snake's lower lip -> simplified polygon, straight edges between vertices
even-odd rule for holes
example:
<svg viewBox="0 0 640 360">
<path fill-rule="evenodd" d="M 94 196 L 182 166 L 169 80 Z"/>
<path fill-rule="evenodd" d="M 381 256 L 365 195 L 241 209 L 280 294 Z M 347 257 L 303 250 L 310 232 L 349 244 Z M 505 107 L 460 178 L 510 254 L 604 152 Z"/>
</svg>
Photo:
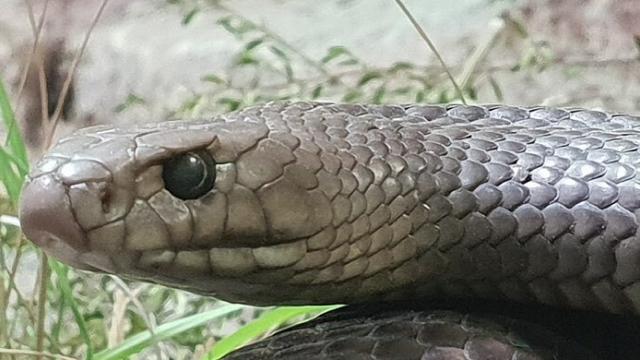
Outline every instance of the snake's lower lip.
<svg viewBox="0 0 640 360">
<path fill-rule="evenodd" d="M 45 175 L 32 180 L 27 184 L 23 190 L 20 214 L 22 228 L 26 237 L 45 250 L 46 253 L 70 265 L 86 269 L 90 269 L 85 265 L 81 264 L 78 259 L 78 254 L 84 252 L 86 245 L 84 233 L 75 219 L 71 210 L 71 206 L 64 187 L 61 183 L 51 176 Z"/>
</svg>

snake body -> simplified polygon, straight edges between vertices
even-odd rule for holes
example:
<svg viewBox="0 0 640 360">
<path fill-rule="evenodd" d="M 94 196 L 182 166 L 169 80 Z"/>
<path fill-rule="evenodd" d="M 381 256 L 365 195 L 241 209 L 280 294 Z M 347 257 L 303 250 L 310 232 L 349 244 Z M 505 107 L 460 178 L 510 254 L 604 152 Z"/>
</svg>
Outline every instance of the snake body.
<svg viewBox="0 0 640 360">
<path fill-rule="evenodd" d="M 275 102 L 204 120 L 166 122 L 129 128 L 100 127 L 84 129 L 60 141 L 36 166 L 24 191 L 20 218 L 26 235 L 49 254 L 76 267 L 159 283 L 231 301 L 262 305 L 390 302 L 409 299 L 485 299 L 637 316 L 640 312 L 640 173 L 640 117 L 579 109 L 496 106 L 363 105 L 303 102 Z M 187 153 L 211 156 L 216 177 L 209 191 L 183 198 L 168 190 L 164 175 L 168 162 Z M 456 316 L 442 323 L 468 328 Z M 410 319 L 430 319 L 430 312 L 417 312 Z"/>
</svg>

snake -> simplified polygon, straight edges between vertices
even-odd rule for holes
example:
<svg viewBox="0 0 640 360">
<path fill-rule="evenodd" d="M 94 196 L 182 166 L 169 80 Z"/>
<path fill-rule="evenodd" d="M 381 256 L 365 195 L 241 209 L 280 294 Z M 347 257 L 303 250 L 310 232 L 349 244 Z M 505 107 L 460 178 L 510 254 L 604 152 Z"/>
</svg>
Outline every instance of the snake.
<svg viewBox="0 0 640 360">
<path fill-rule="evenodd" d="M 179 120 L 120 127 L 102 125 L 81 129 L 57 142 L 34 166 L 23 189 L 20 217 L 24 234 L 49 255 L 76 268 L 160 284 L 232 302 L 259 305 L 351 304 L 228 355 L 230 359 L 634 359 L 626 349 L 640 344 L 640 234 L 640 116 L 576 108 L 532 107 L 497 105 L 389 105 L 276 101 L 200 120 Z"/>
</svg>

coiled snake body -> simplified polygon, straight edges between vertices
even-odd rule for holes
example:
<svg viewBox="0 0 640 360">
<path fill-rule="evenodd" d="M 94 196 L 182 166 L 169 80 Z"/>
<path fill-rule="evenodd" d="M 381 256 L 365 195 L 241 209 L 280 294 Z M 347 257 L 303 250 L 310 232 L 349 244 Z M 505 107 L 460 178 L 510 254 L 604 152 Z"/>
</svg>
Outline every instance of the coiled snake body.
<svg viewBox="0 0 640 360">
<path fill-rule="evenodd" d="M 299 102 L 266 104 L 203 121 L 167 122 L 124 129 L 105 127 L 84 129 L 60 141 L 36 166 L 24 191 L 20 218 L 26 235 L 51 255 L 75 267 L 159 283 L 231 301 L 262 305 L 287 304 L 372 303 L 427 299 L 462 299 L 463 305 L 418 308 L 364 306 L 332 314 L 238 353 L 231 358 L 406 359 L 496 359 L 593 358 L 603 355 L 578 338 L 537 330 L 536 319 L 560 310 L 551 327 L 568 320 L 572 309 L 631 316 L 640 315 L 640 174 L 640 117 L 579 109 L 494 106 L 359 105 Z M 513 318 L 474 316 L 486 303 L 516 304 L 515 313 L 535 308 L 534 316 L 521 316 L 505 309 L 511 305 L 497 305 L 490 313 Z M 596 315 L 615 323 L 622 320 L 612 315 Z"/>
</svg>

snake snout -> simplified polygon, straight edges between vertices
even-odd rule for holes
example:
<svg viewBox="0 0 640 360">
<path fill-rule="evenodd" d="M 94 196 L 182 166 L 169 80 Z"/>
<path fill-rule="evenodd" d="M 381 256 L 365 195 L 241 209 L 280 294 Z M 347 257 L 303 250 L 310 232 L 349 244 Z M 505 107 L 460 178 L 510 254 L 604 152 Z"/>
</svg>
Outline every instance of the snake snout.
<svg viewBox="0 0 640 360">
<path fill-rule="evenodd" d="M 85 250 L 86 244 L 84 233 L 75 219 L 64 185 L 57 181 L 53 176 L 45 175 L 32 180 L 25 187 L 23 191 L 20 212 L 21 225 L 24 233 L 31 241 L 42 248 L 50 255 L 70 265 L 84 269 L 90 269 L 91 267 L 82 263 L 78 259 L 79 254 Z"/>
</svg>

